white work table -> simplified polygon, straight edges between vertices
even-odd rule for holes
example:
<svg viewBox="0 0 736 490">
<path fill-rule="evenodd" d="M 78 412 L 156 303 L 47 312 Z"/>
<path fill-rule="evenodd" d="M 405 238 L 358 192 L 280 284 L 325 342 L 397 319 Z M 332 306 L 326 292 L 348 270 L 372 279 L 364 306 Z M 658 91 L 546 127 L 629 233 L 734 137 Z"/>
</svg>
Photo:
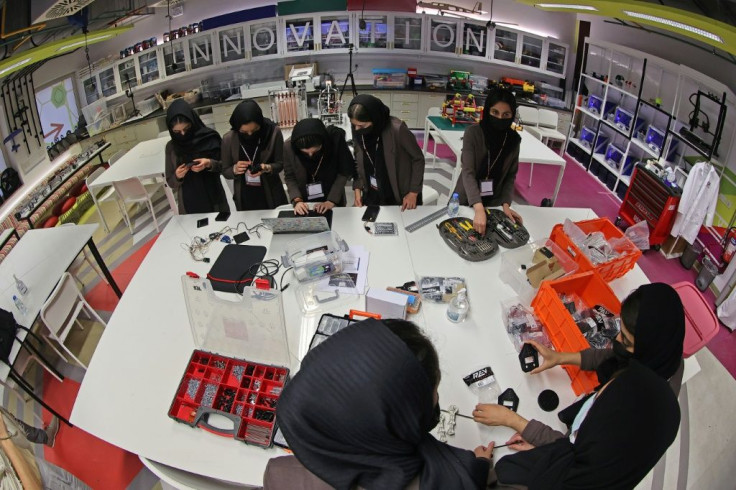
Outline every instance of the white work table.
<svg viewBox="0 0 736 490">
<path fill-rule="evenodd" d="M 519 162 L 530 163 L 533 169 L 533 164 L 542 164 L 560 166 L 558 176 L 552 198 L 553 205 L 556 200 L 561 184 L 566 162 L 563 158 L 526 130 L 518 131 L 521 138 Z M 457 125 L 455 129 L 443 129 L 436 125 L 431 118 L 440 116 L 428 116 L 425 120 L 425 134 L 423 148 L 426 154 L 429 128 L 437 132 L 440 140 L 447 144 L 456 156 L 456 165 L 453 172 L 452 185 L 453 190 L 460 175 L 464 130 L 468 125 Z M 529 187 L 532 182 L 532 172 L 530 171 Z"/>
<path fill-rule="evenodd" d="M 171 140 L 168 135 L 163 137 L 140 142 L 126 153 L 99 176 L 95 181 L 91 183 L 91 187 L 98 188 L 111 185 L 115 182 L 135 177 L 144 178 L 163 178 L 165 171 L 165 146 Z"/>
<path fill-rule="evenodd" d="M 166 466 L 211 478 L 249 485 L 261 485 L 263 472 L 269 458 L 286 453 L 279 448 L 263 449 L 187 426 L 167 417 L 169 408 L 194 346 L 180 280 L 188 270 L 204 276 L 212 265 L 193 261 L 181 244 L 190 242 L 194 235 L 205 236 L 226 226 L 215 222 L 211 213 L 209 226 L 197 230 L 195 222 L 203 215 L 175 216 L 166 227 L 142 263 L 107 325 L 80 389 L 71 416 L 72 423 L 102 439 L 156 463 L 160 472 Z M 445 245 L 434 226 L 441 220 L 409 234 L 402 227 L 440 208 L 429 206 L 402 213 L 396 208 L 382 207 L 377 221 L 393 221 L 399 224 L 398 237 L 377 237 L 366 233 L 360 220 L 363 209 L 335 208 L 332 228 L 351 246 L 362 245 L 370 252 L 368 285 L 377 288 L 400 285 L 423 274 L 464 276 L 467 282 L 471 307 L 467 321 L 455 325 L 445 318 L 446 305 L 424 303 L 419 313 L 408 318 L 421 326 L 434 342 L 440 355 L 442 378 L 439 390 L 442 409 L 455 403 L 463 414 L 469 414 L 477 400 L 461 379 L 479 367 L 491 365 L 501 388 L 513 387 L 521 400 L 519 412 L 527 418 L 537 418 L 561 429 L 556 412 L 545 413 L 537 405 L 536 398 L 541 389 L 552 388 L 560 395 L 560 409 L 574 399 L 568 375 L 560 367 L 538 376 L 522 374 L 517 355 L 504 329 L 499 302 L 515 294 L 498 277 L 502 251 L 488 261 L 473 263 L 464 261 Z M 321 313 L 346 314 L 350 308 L 364 309 L 364 298 L 341 302 L 305 316 L 296 303 L 296 282 L 289 271 L 283 282 L 291 285 L 283 294 L 289 347 L 293 357 L 303 358 Z M 517 209 L 523 215 L 534 240 L 548 236 L 553 225 L 569 217 L 576 220 L 595 217 L 591 210 L 525 207 Z M 448 438 L 449 444 L 471 449 L 492 440 L 503 443 L 511 434 L 508 429 L 483 427 L 469 420 L 458 419 L 456 436 Z M 267 258 L 278 258 L 286 245 L 302 235 L 273 235 L 264 230 L 259 238 L 252 232 L 247 245 L 268 245 Z M 276 215 L 276 211 L 234 212 L 226 225 L 234 226 L 245 219 L 250 228 L 263 217 Z M 637 268 L 613 285 L 620 296 L 647 279 Z M 207 255 L 214 260 L 225 244 L 213 243 Z M 291 367 L 295 371 L 299 366 L 294 358 Z M 506 452 L 498 450 L 496 459 Z"/>
</svg>

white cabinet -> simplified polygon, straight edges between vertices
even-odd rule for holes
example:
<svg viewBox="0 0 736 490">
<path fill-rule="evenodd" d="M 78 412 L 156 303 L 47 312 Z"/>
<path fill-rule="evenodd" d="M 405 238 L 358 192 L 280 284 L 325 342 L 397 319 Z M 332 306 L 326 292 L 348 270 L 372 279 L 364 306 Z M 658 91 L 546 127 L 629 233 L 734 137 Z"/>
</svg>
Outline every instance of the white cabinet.
<svg viewBox="0 0 736 490">
<path fill-rule="evenodd" d="M 545 69 L 546 71 L 558 74 L 564 77 L 565 73 L 566 64 L 568 49 L 566 45 L 549 40 L 547 44 L 546 54 L 544 58 L 545 60 Z"/>
<path fill-rule="evenodd" d="M 424 39 L 425 39 L 424 28 L 426 16 L 411 14 L 397 14 L 389 14 L 389 48 L 395 50 L 405 52 L 414 52 L 418 53 L 423 51 Z"/>
<path fill-rule="evenodd" d="M 282 35 L 284 49 L 283 52 L 287 55 L 314 51 L 316 42 L 315 35 L 315 28 L 316 20 L 314 15 L 305 14 L 301 15 L 280 17 L 279 22 Z"/>
<path fill-rule="evenodd" d="M 336 53 L 341 52 L 347 52 L 351 44 L 354 44 L 352 23 L 350 14 L 346 12 L 336 12 L 332 13 L 321 13 L 316 19 L 318 29 L 316 50 L 328 51 Z"/>
<path fill-rule="evenodd" d="M 389 15 L 375 13 L 363 14 L 355 13 L 353 19 L 354 31 L 357 32 L 357 39 L 356 46 L 359 52 L 386 52 L 389 46 Z M 365 23 L 365 27 L 361 29 L 360 24 L 361 18 Z"/>
<path fill-rule="evenodd" d="M 103 69 L 98 72 L 99 89 L 103 97 L 108 97 L 116 94 L 117 90 L 116 71 L 114 67 L 110 67 Z"/>
<path fill-rule="evenodd" d="M 138 66 L 138 72 L 140 75 L 141 86 L 158 80 L 163 77 L 160 68 L 162 64 L 159 58 L 160 50 L 154 47 L 136 55 L 136 59 Z"/>
<path fill-rule="evenodd" d="M 460 27 L 462 22 L 438 17 L 431 17 L 428 24 L 427 47 L 428 52 L 439 55 L 456 57 L 461 34 Z"/>
<path fill-rule="evenodd" d="M 461 32 L 459 36 L 460 44 L 458 51 L 461 57 L 476 60 L 486 60 L 490 59 L 490 53 L 489 48 L 491 44 L 490 41 L 491 36 L 485 22 L 462 21 L 461 26 Z"/>
<path fill-rule="evenodd" d="M 278 40 L 279 24 L 276 19 L 264 19 L 247 23 L 245 27 L 247 35 L 248 59 L 255 60 L 262 60 L 279 57 L 281 53 Z"/>
<path fill-rule="evenodd" d="M 132 55 L 123 59 L 117 63 L 118 78 L 121 86 L 121 92 L 136 87 L 139 83 L 139 79 L 136 60 Z"/>
<path fill-rule="evenodd" d="M 85 105 L 88 105 L 96 101 L 100 98 L 99 83 L 97 76 L 97 74 L 93 74 L 93 75 L 89 77 L 84 79 L 82 83 L 83 87 L 83 91 L 85 99 Z"/>
</svg>

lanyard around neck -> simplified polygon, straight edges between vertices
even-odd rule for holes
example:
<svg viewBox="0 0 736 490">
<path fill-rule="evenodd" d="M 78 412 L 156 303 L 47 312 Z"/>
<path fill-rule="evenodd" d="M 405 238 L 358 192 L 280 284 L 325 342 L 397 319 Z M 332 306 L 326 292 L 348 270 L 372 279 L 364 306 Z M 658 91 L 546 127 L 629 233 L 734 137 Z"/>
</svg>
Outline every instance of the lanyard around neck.
<svg viewBox="0 0 736 490">
<path fill-rule="evenodd" d="M 507 131 L 504 135 L 504 139 L 501 148 L 495 158 L 492 164 L 491 165 L 490 156 L 490 150 L 489 148 L 488 155 L 488 167 L 486 179 L 487 181 L 490 177 L 491 170 L 495 167 L 495 165 L 504 149 L 508 134 L 508 132 Z"/>
<path fill-rule="evenodd" d="M 320 157 L 320 158 L 319 162 L 315 171 L 312 175 L 312 182 L 314 183 L 316 180 L 316 176 L 318 173 L 320 169 L 322 162 L 323 162 L 324 154 Z"/>
<path fill-rule="evenodd" d="M 368 158 L 373 169 L 373 174 L 371 175 L 376 175 L 377 173 L 377 168 L 373 159 L 370 155 L 366 147 L 364 138 L 365 137 L 361 136 L 361 140 L 363 149 L 365 153 Z M 375 153 L 377 153 L 379 148 L 380 138 L 379 136 L 376 141 L 376 146 Z"/>
<path fill-rule="evenodd" d="M 248 161 L 253 162 L 254 162 L 254 159 L 257 155 L 261 140 L 259 138 L 258 142 L 252 157 L 250 156 L 243 146 L 241 142 L 240 147 Z"/>
</svg>

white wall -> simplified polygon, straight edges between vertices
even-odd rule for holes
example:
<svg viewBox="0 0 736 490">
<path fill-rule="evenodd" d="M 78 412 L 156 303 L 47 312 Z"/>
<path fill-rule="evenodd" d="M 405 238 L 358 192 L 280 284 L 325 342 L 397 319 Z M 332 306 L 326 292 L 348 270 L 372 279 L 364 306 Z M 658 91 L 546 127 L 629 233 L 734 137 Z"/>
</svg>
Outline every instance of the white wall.
<svg viewBox="0 0 736 490">
<path fill-rule="evenodd" d="M 728 86 L 736 93 L 736 65 L 695 47 L 657 34 L 604 22 L 603 18 L 595 16 L 579 16 L 581 20 L 591 21 L 591 39 L 606 41 L 622 45 L 648 53 L 670 61 L 690 67 Z M 684 38 L 691 42 L 697 42 L 689 38 Z M 668 32 L 669 36 L 675 34 Z"/>
</svg>

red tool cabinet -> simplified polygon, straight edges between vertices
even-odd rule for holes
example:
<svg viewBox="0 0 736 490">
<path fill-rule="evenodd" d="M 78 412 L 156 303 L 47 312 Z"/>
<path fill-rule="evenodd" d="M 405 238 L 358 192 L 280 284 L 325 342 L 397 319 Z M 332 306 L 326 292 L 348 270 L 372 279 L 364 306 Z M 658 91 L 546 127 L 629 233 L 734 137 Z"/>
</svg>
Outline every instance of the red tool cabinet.
<svg viewBox="0 0 736 490">
<path fill-rule="evenodd" d="M 649 242 L 651 246 L 657 249 L 666 240 L 673 225 L 681 195 L 681 189 L 668 186 L 661 179 L 641 165 L 636 165 L 631 181 L 620 209 L 617 224 L 620 220 L 631 226 L 645 219 L 649 223 L 650 233 Z"/>
</svg>

